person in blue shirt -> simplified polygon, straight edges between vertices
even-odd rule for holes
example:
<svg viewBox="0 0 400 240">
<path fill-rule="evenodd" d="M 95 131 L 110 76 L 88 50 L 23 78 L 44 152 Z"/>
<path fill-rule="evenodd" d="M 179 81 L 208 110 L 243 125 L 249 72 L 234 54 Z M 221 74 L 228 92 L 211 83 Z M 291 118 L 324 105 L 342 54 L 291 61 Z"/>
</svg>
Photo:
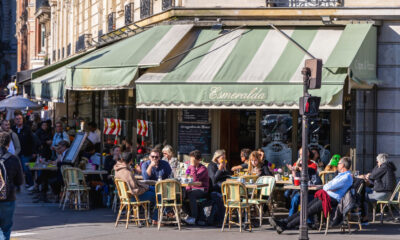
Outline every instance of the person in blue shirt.
<svg viewBox="0 0 400 240">
<path fill-rule="evenodd" d="M 170 177 L 172 170 L 168 162 L 160 159 L 160 152 L 156 149 L 151 150 L 151 151 L 149 156 L 150 160 L 143 163 L 141 169 L 142 171 L 142 175 L 144 180 L 154 180 L 156 181 L 160 179 L 166 179 Z"/>
<path fill-rule="evenodd" d="M 338 167 L 339 174 L 333 179 L 324 186 L 323 189 L 329 197 L 331 201 L 331 206 L 336 207 L 341 199 L 352 185 L 353 181 L 352 175 L 349 170 L 351 166 L 351 161 L 349 157 L 344 157 L 339 160 Z M 270 218 L 270 223 L 276 230 L 279 234 L 288 229 L 293 229 L 299 226 L 300 222 L 300 211 L 287 218 L 282 220 L 277 220 L 273 218 Z M 323 205 L 322 201 L 318 198 L 314 198 L 310 203 L 309 201 L 307 208 L 308 212 L 308 216 L 312 216 L 319 213 L 323 210 Z"/>
</svg>

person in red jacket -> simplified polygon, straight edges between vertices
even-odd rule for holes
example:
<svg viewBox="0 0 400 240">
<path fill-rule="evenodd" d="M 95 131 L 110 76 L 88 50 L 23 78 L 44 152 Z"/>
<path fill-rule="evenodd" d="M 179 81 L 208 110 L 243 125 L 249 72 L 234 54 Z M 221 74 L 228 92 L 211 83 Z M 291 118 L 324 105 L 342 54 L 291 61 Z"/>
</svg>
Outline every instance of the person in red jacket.
<svg viewBox="0 0 400 240">
<path fill-rule="evenodd" d="M 193 178 L 193 182 L 199 182 L 203 183 L 199 186 L 193 187 L 187 187 L 188 196 L 190 205 L 191 216 L 186 219 L 187 224 L 195 224 L 198 217 L 198 211 L 197 200 L 202 198 L 206 198 L 208 196 L 209 180 L 208 171 L 206 167 L 200 163 L 202 158 L 201 157 L 201 151 L 196 150 L 189 153 L 190 159 L 190 165 L 186 172 L 189 176 Z"/>
</svg>

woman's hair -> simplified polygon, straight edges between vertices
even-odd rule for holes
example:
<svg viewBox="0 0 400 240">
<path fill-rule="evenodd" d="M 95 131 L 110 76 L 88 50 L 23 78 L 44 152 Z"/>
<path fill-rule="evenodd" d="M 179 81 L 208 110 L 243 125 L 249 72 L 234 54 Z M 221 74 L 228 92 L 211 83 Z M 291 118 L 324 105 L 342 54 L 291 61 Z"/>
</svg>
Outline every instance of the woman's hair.
<svg viewBox="0 0 400 240">
<path fill-rule="evenodd" d="M 250 153 L 248 165 L 248 169 L 250 173 L 252 172 L 253 168 L 253 167 L 257 167 L 252 165 L 252 160 L 255 159 L 257 160 L 257 165 L 258 167 L 261 163 L 262 162 L 260 158 L 260 153 L 259 155 L 258 151 L 254 151 Z"/>
<path fill-rule="evenodd" d="M 217 159 L 226 154 L 225 150 L 221 149 L 217 150 L 216 150 L 213 156 L 212 161 L 212 162 L 217 163 Z"/>
<path fill-rule="evenodd" d="M 131 153 L 125 152 L 126 153 L 122 153 L 122 161 L 126 163 L 127 164 L 129 164 L 133 159 L 133 155 Z"/>
<path fill-rule="evenodd" d="M 389 155 L 385 153 L 380 153 L 379 155 L 378 153 L 377 160 L 380 164 L 386 163 L 384 162 L 387 162 L 387 157 L 388 159 Z"/>
<path fill-rule="evenodd" d="M 173 156 L 174 155 L 174 151 L 172 147 L 173 146 L 167 145 L 166 144 L 162 150 L 163 154 L 165 151 L 169 156 Z"/>
<path fill-rule="evenodd" d="M 251 152 L 251 150 L 247 148 L 245 148 L 241 150 L 240 156 L 246 158 L 244 159 L 248 160 Z"/>
<path fill-rule="evenodd" d="M 114 152 L 116 148 L 120 148 L 121 150 L 121 146 L 119 145 L 114 145 L 111 150 L 113 154 L 113 152 Z"/>
</svg>

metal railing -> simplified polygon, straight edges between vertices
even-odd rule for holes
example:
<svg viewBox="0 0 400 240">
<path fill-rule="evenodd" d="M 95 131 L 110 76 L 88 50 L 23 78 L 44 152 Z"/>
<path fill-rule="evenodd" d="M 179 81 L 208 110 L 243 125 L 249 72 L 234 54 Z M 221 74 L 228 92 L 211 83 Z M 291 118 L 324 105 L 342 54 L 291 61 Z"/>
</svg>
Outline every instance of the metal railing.
<svg viewBox="0 0 400 240">
<path fill-rule="evenodd" d="M 267 7 L 299 7 L 299 8 L 303 7 L 307 8 L 312 7 L 339 7 L 343 6 L 343 0 L 266 0 Z"/>
</svg>

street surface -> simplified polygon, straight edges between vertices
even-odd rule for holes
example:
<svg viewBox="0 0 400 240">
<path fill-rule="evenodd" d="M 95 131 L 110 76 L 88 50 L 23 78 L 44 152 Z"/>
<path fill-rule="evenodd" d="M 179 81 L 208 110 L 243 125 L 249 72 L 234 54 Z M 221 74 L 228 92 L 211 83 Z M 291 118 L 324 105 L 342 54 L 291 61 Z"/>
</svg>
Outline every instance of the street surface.
<svg viewBox="0 0 400 240">
<path fill-rule="evenodd" d="M 255 228 L 252 233 L 245 231 L 241 234 L 238 228 L 227 229 L 222 233 L 219 228 L 207 227 L 207 228 L 183 226 L 182 231 L 178 231 L 177 227 L 173 226 L 163 226 L 159 232 L 156 227 L 144 228 L 139 228 L 132 224 L 126 230 L 123 222 L 116 228 L 114 228 L 114 223 L 116 216 L 111 209 L 104 208 L 87 211 L 76 211 L 66 208 L 64 212 L 58 208 L 58 204 L 34 204 L 28 195 L 21 193 L 16 197 L 18 198 L 12 235 L 12 239 L 47 240 L 91 239 L 102 240 L 132 239 L 149 240 L 160 239 L 164 240 L 221 239 L 227 239 L 231 240 L 240 239 L 252 240 L 271 239 L 298 239 L 298 231 L 288 231 L 279 235 L 268 225 L 263 225 L 262 230 Z M 365 227 L 363 231 L 355 231 L 351 235 L 340 233 L 339 229 L 329 230 L 328 235 L 324 236 L 322 232 L 314 231 L 310 231 L 309 239 L 322 239 L 326 240 L 343 238 L 348 239 L 373 240 L 400 239 L 400 224 L 386 223 L 383 225 L 376 223 Z"/>
</svg>

